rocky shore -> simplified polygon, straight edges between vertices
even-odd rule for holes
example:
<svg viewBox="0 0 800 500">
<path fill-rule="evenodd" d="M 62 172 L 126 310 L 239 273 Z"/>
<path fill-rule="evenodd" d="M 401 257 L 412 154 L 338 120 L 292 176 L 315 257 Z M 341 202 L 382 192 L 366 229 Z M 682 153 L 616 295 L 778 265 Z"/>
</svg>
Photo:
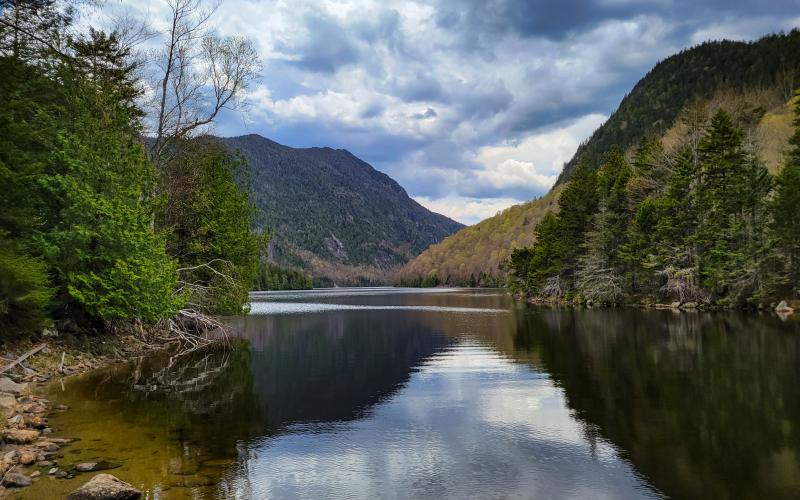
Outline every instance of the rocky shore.
<svg viewBox="0 0 800 500">
<path fill-rule="evenodd" d="M 4 346 L 1 357 L 5 364 L 0 368 L 0 414 L 3 423 L 0 439 L 0 498 L 9 489 L 25 488 L 40 480 L 70 479 L 80 474 L 87 474 L 87 482 L 67 497 L 71 500 L 108 499 L 137 499 L 142 494 L 129 484 L 109 474 L 102 473 L 89 477 L 89 473 L 117 468 L 120 464 L 108 462 L 69 463 L 63 459 L 62 449 L 74 440 L 60 436 L 49 425 L 48 417 L 54 413 L 68 411 L 67 406 L 53 404 L 43 396 L 44 384 L 56 378 L 71 376 L 146 354 L 161 347 L 136 336 L 112 335 L 103 337 L 86 338 L 74 337 L 43 337 L 39 343 L 26 341 Z"/>
</svg>

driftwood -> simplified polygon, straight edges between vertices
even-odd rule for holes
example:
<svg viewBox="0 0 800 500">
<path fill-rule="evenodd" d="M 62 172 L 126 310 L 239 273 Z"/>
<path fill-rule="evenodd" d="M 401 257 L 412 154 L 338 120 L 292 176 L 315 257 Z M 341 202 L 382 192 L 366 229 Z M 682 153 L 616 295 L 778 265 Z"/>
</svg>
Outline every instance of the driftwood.
<svg viewBox="0 0 800 500">
<path fill-rule="evenodd" d="M 12 368 L 18 365 L 22 366 L 21 363 L 27 359 L 40 351 L 46 347 L 48 343 L 43 343 L 36 346 L 9 364 L 4 366 L 0 370 L 0 374 L 4 373 L 8 371 Z"/>
</svg>

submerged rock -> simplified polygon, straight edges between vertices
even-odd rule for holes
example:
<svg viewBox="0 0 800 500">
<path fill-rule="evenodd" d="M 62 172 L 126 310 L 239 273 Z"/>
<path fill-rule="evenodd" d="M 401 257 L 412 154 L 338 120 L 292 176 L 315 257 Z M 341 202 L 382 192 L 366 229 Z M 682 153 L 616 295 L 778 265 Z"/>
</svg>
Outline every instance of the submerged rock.
<svg viewBox="0 0 800 500">
<path fill-rule="evenodd" d="M 75 469 L 80 472 L 88 472 L 94 470 L 97 465 L 97 463 L 93 462 L 88 462 L 84 463 L 76 464 Z"/>
<path fill-rule="evenodd" d="M 102 473 L 95 476 L 85 484 L 67 496 L 67 500 L 131 500 L 141 498 L 141 492 L 128 483 L 127 483 L 109 474 Z"/>
</svg>

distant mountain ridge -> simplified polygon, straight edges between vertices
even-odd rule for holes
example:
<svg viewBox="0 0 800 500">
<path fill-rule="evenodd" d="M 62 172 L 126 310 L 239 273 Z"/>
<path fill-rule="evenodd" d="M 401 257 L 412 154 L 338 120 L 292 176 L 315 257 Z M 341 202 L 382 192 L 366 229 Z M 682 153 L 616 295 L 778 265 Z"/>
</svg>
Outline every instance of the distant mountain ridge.
<svg viewBox="0 0 800 500">
<path fill-rule="evenodd" d="M 273 231 L 274 236 L 270 244 L 270 257 L 276 264 L 304 268 L 321 284 L 351 284 L 388 283 L 394 271 L 428 247 L 464 226 L 442 215 L 431 212 L 409 197 L 406 192 L 397 182 L 346 150 L 323 147 L 307 148 L 292 148 L 257 135 L 251 135 L 218 139 L 231 150 L 238 151 L 248 160 L 253 201 L 259 209 L 258 224 Z"/>
<path fill-rule="evenodd" d="M 503 273 L 499 267 L 514 248 L 533 244 L 535 226 L 547 212 L 557 209 L 557 194 L 568 180 L 579 159 L 584 156 L 595 169 L 601 164 L 608 150 L 615 145 L 627 150 L 647 136 L 664 137 L 664 142 L 668 142 L 671 128 L 681 110 L 695 99 L 710 101 L 723 93 L 736 114 L 751 114 L 757 122 L 754 128 L 756 139 L 762 142 L 765 163 L 773 172 L 780 162 L 789 136 L 791 120 L 786 104 L 794 87 L 800 86 L 800 31 L 794 30 L 789 33 L 770 35 L 754 42 L 708 42 L 683 51 L 660 62 L 638 82 L 607 121 L 593 133 L 564 167 L 553 189 L 542 198 L 512 207 L 495 216 L 462 230 L 428 249 L 402 268 L 396 277 L 399 282 L 410 282 L 434 274 L 444 283 L 467 286 L 484 275 L 484 281 L 478 284 L 500 283 Z"/>
</svg>

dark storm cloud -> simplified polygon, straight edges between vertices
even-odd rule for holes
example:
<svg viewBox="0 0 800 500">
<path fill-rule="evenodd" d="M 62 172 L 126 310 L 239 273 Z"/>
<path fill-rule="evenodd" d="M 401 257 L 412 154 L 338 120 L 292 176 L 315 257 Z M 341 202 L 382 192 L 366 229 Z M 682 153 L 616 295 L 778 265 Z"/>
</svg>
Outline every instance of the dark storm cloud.
<svg viewBox="0 0 800 500">
<path fill-rule="evenodd" d="M 308 36 L 293 45 L 282 43 L 277 44 L 276 49 L 292 57 L 288 63 L 302 69 L 314 72 L 333 73 L 343 66 L 357 62 L 361 56 L 358 46 L 352 41 L 350 33 L 341 25 L 326 17 L 314 15 L 310 15 L 305 17 L 305 26 L 308 31 Z"/>
</svg>

